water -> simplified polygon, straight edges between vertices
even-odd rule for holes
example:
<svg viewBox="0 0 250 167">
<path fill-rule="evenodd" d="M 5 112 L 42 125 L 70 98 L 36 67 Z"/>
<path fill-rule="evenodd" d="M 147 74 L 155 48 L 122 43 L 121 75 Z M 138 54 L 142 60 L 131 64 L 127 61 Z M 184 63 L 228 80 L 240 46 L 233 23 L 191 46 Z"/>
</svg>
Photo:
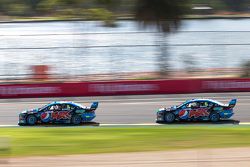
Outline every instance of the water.
<svg viewBox="0 0 250 167">
<path fill-rule="evenodd" d="M 30 23 L 4 23 L 0 24 L 0 75 L 27 74 L 31 73 L 31 66 L 44 64 L 51 66 L 51 73 L 55 74 L 70 75 L 77 75 L 107 73 L 122 72 L 134 72 L 157 71 L 157 57 L 160 53 L 158 47 L 154 45 L 159 39 L 159 35 L 154 27 L 146 28 L 138 27 L 137 23 L 133 21 L 118 21 L 118 28 L 101 27 L 102 23 L 94 21 L 74 21 L 72 22 L 52 22 Z M 177 33 L 170 34 L 167 39 L 169 46 L 170 64 L 172 69 L 183 69 L 191 63 L 193 67 L 202 68 L 224 68 L 239 67 L 244 62 L 250 59 L 250 19 L 239 19 L 235 20 L 225 19 L 213 20 L 185 20 Z"/>
</svg>

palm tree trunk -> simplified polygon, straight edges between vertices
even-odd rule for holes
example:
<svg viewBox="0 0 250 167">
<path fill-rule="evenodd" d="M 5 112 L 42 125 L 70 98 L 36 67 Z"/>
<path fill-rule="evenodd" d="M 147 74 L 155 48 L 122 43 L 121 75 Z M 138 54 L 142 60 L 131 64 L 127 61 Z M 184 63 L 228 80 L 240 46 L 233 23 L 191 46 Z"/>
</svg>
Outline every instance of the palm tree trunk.
<svg viewBox="0 0 250 167">
<path fill-rule="evenodd" d="M 164 77 L 168 75 L 170 71 L 170 65 L 169 63 L 170 55 L 168 51 L 168 46 L 167 35 L 169 34 L 165 33 L 159 33 L 159 35 L 157 37 L 157 50 L 159 50 L 157 57 L 157 61 L 158 71 L 161 77 Z"/>
</svg>

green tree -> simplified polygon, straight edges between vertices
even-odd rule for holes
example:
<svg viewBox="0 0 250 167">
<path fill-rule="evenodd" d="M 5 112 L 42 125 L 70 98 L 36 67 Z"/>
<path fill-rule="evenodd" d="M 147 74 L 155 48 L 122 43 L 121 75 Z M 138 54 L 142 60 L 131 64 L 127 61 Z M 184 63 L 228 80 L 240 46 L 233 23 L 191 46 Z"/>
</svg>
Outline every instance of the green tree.
<svg viewBox="0 0 250 167">
<path fill-rule="evenodd" d="M 96 3 L 103 6 L 105 8 L 111 11 L 113 11 L 117 9 L 117 8 L 121 3 L 121 1 L 119 0 L 95 0 Z"/>
<path fill-rule="evenodd" d="M 92 15 L 104 21 L 105 25 L 105 26 L 114 27 L 116 26 L 115 22 L 116 18 L 116 14 L 115 14 L 121 4 L 121 0 L 95 0 L 94 3 L 95 5 L 99 7 L 100 8 L 93 9 L 88 10 L 93 12 L 92 13 L 95 15 Z"/>
<path fill-rule="evenodd" d="M 247 1 L 249 4 L 249 0 L 222 0 L 228 8 L 230 10 L 236 12 L 240 12 L 246 10 L 246 5 Z"/>
<path fill-rule="evenodd" d="M 173 32 L 178 29 L 179 26 L 183 15 L 187 12 L 188 6 L 187 0 L 180 0 L 176 1 L 170 0 L 137 0 L 136 6 L 135 9 L 135 19 L 145 27 L 152 26 L 156 26 L 161 34 L 158 41 L 159 42 L 160 54 L 158 58 L 159 71 L 161 75 L 167 75 L 170 69 L 169 60 L 170 55 L 168 54 L 167 41 L 167 35 L 171 32 Z"/>
<path fill-rule="evenodd" d="M 27 1 L 23 1 L 25 2 L 28 7 L 29 5 L 30 13 L 29 11 L 30 15 L 37 15 L 38 14 L 37 11 L 38 4 L 39 4 L 41 0 L 25 0 Z"/>
</svg>

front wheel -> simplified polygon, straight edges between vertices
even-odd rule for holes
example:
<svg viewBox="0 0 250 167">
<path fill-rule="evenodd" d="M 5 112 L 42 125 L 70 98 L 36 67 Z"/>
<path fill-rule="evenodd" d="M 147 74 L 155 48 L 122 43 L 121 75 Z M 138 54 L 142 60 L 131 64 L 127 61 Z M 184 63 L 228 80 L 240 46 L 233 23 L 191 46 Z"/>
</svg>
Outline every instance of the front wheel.
<svg viewBox="0 0 250 167">
<path fill-rule="evenodd" d="M 165 114 L 165 121 L 168 123 L 173 123 L 175 120 L 175 115 L 172 113 L 169 112 Z"/>
<path fill-rule="evenodd" d="M 218 113 L 216 112 L 211 112 L 210 116 L 209 117 L 211 122 L 218 122 L 220 119 L 220 117 Z"/>
<path fill-rule="evenodd" d="M 37 118 L 33 115 L 28 115 L 26 119 L 27 124 L 30 125 L 35 125 L 37 121 Z"/>
<path fill-rule="evenodd" d="M 74 114 L 76 115 L 73 115 L 71 119 L 71 123 L 74 125 L 79 125 L 81 123 L 82 119 L 80 115 Z"/>
</svg>

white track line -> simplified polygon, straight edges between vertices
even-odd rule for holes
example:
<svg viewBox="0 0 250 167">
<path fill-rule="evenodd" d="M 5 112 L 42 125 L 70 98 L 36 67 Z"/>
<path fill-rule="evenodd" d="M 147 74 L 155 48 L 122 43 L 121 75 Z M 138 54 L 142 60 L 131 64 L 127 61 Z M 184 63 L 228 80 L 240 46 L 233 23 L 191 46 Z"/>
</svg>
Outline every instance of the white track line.
<svg viewBox="0 0 250 167">
<path fill-rule="evenodd" d="M 101 124 L 98 126 L 163 126 L 168 124 L 164 124 L 150 123 L 146 123 L 130 124 L 122 124 L 116 123 L 118 124 Z M 2 127 L 19 127 L 19 125 L 0 125 L 0 129 Z M 250 125 L 250 122 L 240 122 L 239 125 Z M 207 125 L 232 125 L 228 123 L 229 124 L 208 124 Z M 174 125 L 189 125 L 189 124 L 173 124 Z M 195 125 L 202 125 L 206 125 L 206 124 L 201 124 L 203 123 L 199 124 L 195 124 Z M 70 127 L 75 127 L 73 126 L 67 126 Z M 86 125 L 89 126 L 93 126 L 91 125 Z M 31 126 L 26 126 L 29 127 L 33 127 Z M 39 127 L 43 127 L 41 126 L 36 126 Z M 60 127 L 60 126 L 56 126 L 56 127 Z M 194 125 L 194 124 L 190 124 L 191 125 Z M 66 127 L 64 126 L 62 126 L 62 127 Z M 95 126 L 97 125 L 92 125 Z M 46 127 L 48 126 L 43 126 Z M 35 125 L 34 127 L 36 127 Z"/>
<path fill-rule="evenodd" d="M 164 124 L 150 123 L 146 123 L 132 124 L 121 124 L 117 123 L 119 124 L 100 124 L 100 126 L 160 126 Z"/>
<path fill-rule="evenodd" d="M 243 122 L 241 123 L 240 121 L 239 125 L 250 125 L 250 122 Z"/>
<path fill-rule="evenodd" d="M 0 127 L 16 127 L 20 125 L 18 125 L 0 125 Z"/>
</svg>

